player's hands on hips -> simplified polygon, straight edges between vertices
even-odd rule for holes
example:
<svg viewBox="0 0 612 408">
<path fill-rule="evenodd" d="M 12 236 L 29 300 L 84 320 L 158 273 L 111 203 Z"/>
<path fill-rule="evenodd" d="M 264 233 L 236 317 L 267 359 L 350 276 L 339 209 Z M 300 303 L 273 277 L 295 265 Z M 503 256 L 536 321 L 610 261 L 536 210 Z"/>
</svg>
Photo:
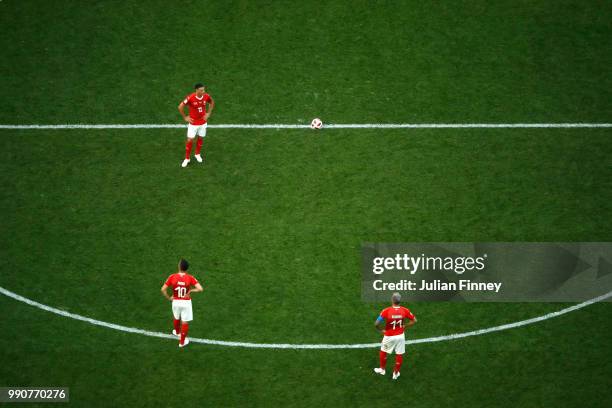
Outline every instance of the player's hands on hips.
<svg viewBox="0 0 612 408">
<path fill-rule="evenodd" d="M 210 114 L 211 113 L 206 113 L 205 116 L 205 120 L 208 121 Z"/>
<path fill-rule="evenodd" d="M 188 117 L 184 117 L 184 120 L 189 123 L 191 124 L 193 123 L 193 119 L 192 118 L 187 116 Z"/>
</svg>

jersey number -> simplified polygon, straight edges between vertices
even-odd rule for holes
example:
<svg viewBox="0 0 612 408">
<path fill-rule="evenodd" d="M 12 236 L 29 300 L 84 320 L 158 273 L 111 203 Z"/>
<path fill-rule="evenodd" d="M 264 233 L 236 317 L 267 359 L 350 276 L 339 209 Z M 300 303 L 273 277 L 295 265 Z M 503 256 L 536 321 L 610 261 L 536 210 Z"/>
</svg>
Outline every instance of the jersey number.
<svg viewBox="0 0 612 408">
<path fill-rule="evenodd" d="M 396 329 L 396 325 L 401 328 L 402 327 L 403 321 L 401 320 L 393 320 L 391 323 L 393 326 L 394 331 Z"/>
<path fill-rule="evenodd" d="M 203 112 L 203 108 L 202 107 L 198 107 L 198 112 L 202 113 Z"/>
<path fill-rule="evenodd" d="M 177 297 L 181 298 L 185 297 L 187 292 L 187 288 L 183 287 L 178 287 L 174 289 L 177 291 Z"/>
</svg>

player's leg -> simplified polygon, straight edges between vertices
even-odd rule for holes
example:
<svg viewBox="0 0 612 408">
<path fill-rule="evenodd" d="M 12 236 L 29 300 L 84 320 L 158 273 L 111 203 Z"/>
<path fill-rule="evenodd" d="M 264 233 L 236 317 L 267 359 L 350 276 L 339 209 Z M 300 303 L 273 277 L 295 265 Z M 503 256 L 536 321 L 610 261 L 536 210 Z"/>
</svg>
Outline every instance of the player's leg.
<svg viewBox="0 0 612 408">
<path fill-rule="evenodd" d="M 183 306 L 181 310 L 181 318 L 182 322 L 180 336 L 179 347 L 185 347 L 189 342 L 187 336 L 189 328 L 189 322 L 193 320 L 193 316 L 192 309 L 190 301 L 185 301 Z"/>
<path fill-rule="evenodd" d="M 201 163 L 203 160 L 200 153 L 201 153 L 201 149 L 203 144 L 203 140 L 206 135 L 207 124 L 203 124 L 198 128 L 197 133 L 197 138 L 195 156 L 196 160 Z"/>
<path fill-rule="evenodd" d="M 180 335 L 179 346 L 181 347 L 186 346 L 189 342 L 189 341 L 187 337 L 189 326 L 188 322 L 182 322 Z"/>
<path fill-rule="evenodd" d="M 396 353 L 395 359 L 395 363 L 393 373 L 393 380 L 397 379 L 400 375 L 400 370 L 402 365 L 403 359 L 403 352 L 402 354 L 398 354 Z"/>
<path fill-rule="evenodd" d="M 173 326 L 174 328 L 172 334 L 176 336 L 180 336 L 180 309 L 177 305 L 176 307 L 174 300 L 172 304 L 173 318 L 174 316 L 173 322 Z"/>
<path fill-rule="evenodd" d="M 384 371 L 385 369 L 386 371 L 386 366 L 388 353 L 382 350 L 380 350 L 379 355 L 380 365 L 380 369 Z"/>
<path fill-rule="evenodd" d="M 182 163 L 182 167 L 186 167 L 190 161 L 190 157 L 193 145 L 193 141 L 196 136 L 196 131 L 197 127 L 190 124 L 188 124 L 187 136 L 185 148 L 185 158 L 183 162 Z"/>
<path fill-rule="evenodd" d="M 199 136 L 198 138 L 197 136 L 196 148 L 196 152 L 194 156 L 199 163 L 201 163 L 204 161 L 203 160 L 200 153 L 203 143 L 203 138 Z"/>
<path fill-rule="evenodd" d="M 395 350 L 396 355 L 395 356 L 395 363 L 393 373 L 393 380 L 397 379 L 400 375 L 400 371 L 402 364 L 403 360 L 403 356 L 405 352 L 405 338 L 403 335 L 399 335 L 399 340 L 396 345 Z"/>
<path fill-rule="evenodd" d="M 177 318 L 173 319 L 173 328 L 174 326 L 172 333 L 173 335 L 178 336 L 180 335 L 180 319 L 175 319 Z"/>
<path fill-rule="evenodd" d="M 393 352 L 393 346 L 390 337 L 384 336 L 382 341 L 381 348 L 379 354 L 380 366 L 373 371 L 378 374 L 385 375 L 386 371 L 386 365 L 388 353 Z"/>
</svg>

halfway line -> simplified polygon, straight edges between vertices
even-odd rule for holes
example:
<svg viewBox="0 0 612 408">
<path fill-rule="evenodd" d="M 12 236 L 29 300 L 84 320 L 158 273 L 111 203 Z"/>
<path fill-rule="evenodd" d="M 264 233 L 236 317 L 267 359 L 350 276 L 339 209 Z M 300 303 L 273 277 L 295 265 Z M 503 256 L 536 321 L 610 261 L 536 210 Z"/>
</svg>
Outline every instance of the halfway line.
<svg viewBox="0 0 612 408">
<path fill-rule="evenodd" d="M 390 124 L 384 124 L 327 124 L 322 127 L 326 129 L 429 129 L 452 128 L 612 128 L 612 123 L 471 123 L 439 124 L 432 123 L 426 124 L 410 124 L 406 123 Z M 50 130 L 73 129 L 147 129 L 170 128 L 185 128 L 187 124 L 68 124 L 46 125 L 40 124 L 20 125 L 0 124 L 0 129 L 27 130 Z M 219 129 L 308 129 L 310 126 L 306 124 L 212 124 L 208 127 Z"/>
</svg>

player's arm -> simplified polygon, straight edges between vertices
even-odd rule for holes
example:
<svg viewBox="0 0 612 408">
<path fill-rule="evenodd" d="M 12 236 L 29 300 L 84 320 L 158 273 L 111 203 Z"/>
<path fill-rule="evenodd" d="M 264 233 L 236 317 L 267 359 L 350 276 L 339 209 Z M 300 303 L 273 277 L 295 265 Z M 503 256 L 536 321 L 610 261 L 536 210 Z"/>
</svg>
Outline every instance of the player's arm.
<svg viewBox="0 0 612 408">
<path fill-rule="evenodd" d="M 167 289 L 169 285 L 165 284 L 161 287 L 161 292 L 164 297 L 170 301 L 172 301 L 172 297 L 168 295 Z"/>
<path fill-rule="evenodd" d="M 380 315 L 379 315 L 375 322 L 375 328 L 382 334 L 384 334 L 384 318 Z"/>
<path fill-rule="evenodd" d="M 408 318 L 404 320 L 404 322 L 405 324 L 407 319 L 408 323 L 403 325 L 405 326 L 403 327 L 407 328 L 413 326 L 417 321 L 416 317 L 414 315 L 412 319 Z"/>
<path fill-rule="evenodd" d="M 196 292 L 202 292 L 203 290 L 203 288 L 200 283 L 196 283 L 190 290 L 189 292 L 190 294 Z"/>
<path fill-rule="evenodd" d="M 205 119 L 208 120 L 215 106 L 214 100 L 211 97 L 210 100 L 207 112 L 205 116 Z"/>
<path fill-rule="evenodd" d="M 185 121 L 189 123 L 192 123 L 192 118 L 187 115 L 186 115 L 184 110 L 185 106 L 185 103 L 182 101 L 178 106 L 179 113 L 180 113 L 184 120 Z"/>
</svg>

